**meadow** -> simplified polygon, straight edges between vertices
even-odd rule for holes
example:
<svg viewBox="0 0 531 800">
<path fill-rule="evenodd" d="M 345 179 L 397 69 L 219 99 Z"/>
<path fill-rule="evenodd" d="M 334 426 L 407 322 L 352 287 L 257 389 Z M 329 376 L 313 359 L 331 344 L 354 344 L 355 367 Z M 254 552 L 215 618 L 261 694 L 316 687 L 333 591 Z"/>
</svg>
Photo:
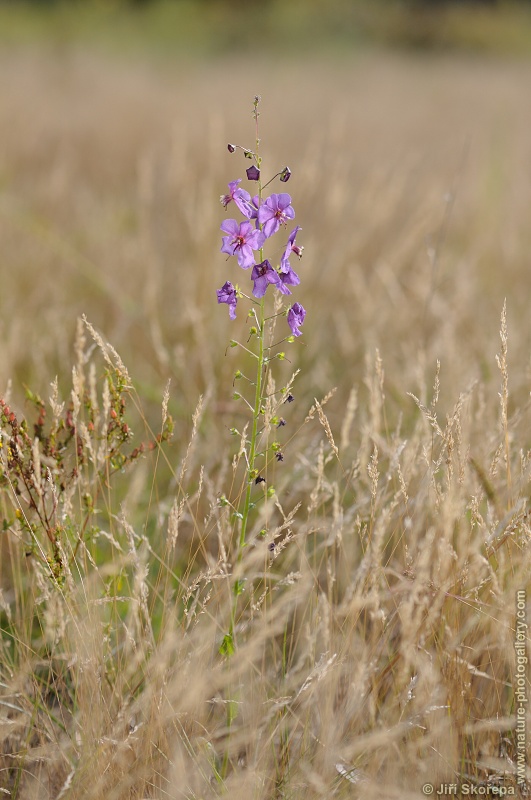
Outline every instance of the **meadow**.
<svg viewBox="0 0 531 800">
<path fill-rule="evenodd" d="M 530 266 L 531 63 L 509 58 L 357 51 L 332 57 L 226 55 L 204 60 L 135 59 L 59 43 L 54 47 L 6 46 L 0 54 L 0 336 L 1 502 L 0 667 L 0 795 L 21 800 L 146 800 L 150 798 L 413 798 L 425 796 L 427 784 L 457 786 L 454 793 L 524 796 L 525 740 L 518 736 L 518 709 L 527 709 L 516 689 L 522 628 L 530 585 Z M 267 418 L 267 444 L 278 438 L 285 460 L 264 459 L 264 484 L 254 484 L 245 549 L 238 546 L 241 503 L 248 481 L 242 433 L 250 412 L 234 395 L 234 376 L 254 363 L 230 339 L 246 342 L 250 324 L 243 313 L 233 322 L 215 294 L 226 279 L 241 280 L 237 266 L 220 253 L 223 210 L 219 198 L 248 165 L 239 152 L 228 154 L 227 142 L 254 147 L 252 99 L 261 96 L 260 133 L 264 172 L 293 171 L 289 184 L 304 247 L 297 298 L 308 311 L 302 333 L 270 367 L 270 390 L 288 387 L 294 401 L 275 409 L 287 422 L 279 429 Z M 235 586 L 240 586 L 231 651 L 222 647 L 235 605 Z M 530 690 L 526 666 L 521 692 Z"/>
</svg>

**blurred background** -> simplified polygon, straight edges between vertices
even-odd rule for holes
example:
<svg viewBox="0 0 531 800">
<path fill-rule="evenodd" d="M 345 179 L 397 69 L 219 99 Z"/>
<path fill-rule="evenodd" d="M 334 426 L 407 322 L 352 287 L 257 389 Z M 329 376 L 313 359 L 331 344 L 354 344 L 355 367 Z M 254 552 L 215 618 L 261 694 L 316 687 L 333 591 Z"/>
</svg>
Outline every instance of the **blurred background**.
<svg viewBox="0 0 531 800">
<path fill-rule="evenodd" d="M 237 268 L 220 254 L 220 225 L 225 213 L 218 201 L 228 182 L 244 175 L 245 160 L 226 151 L 227 141 L 253 147 L 252 98 L 261 94 L 261 132 L 265 172 L 272 175 L 288 163 L 294 174 L 289 184 L 305 249 L 297 297 L 309 310 L 305 330 L 284 370 L 302 367 L 299 391 L 310 399 L 339 386 L 330 414 L 339 423 L 352 385 L 367 386 L 369 366 L 380 352 L 397 418 L 411 406 L 407 391 L 423 396 L 440 358 L 442 396 L 451 404 L 473 379 L 495 377 L 501 307 L 507 296 L 511 352 L 520 373 L 513 390 L 524 392 L 529 373 L 528 290 L 529 286 L 531 130 L 531 2 L 414 0 L 231 0 L 100 0 L 77 2 L 0 2 L 0 292 L 1 389 L 21 401 L 24 382 L 46 396 L 54 376 L 68 393 L 76 318 L 84 313 L 121 354 L 143 398 L 159 418 L 163 386 L 172 377 L 171 409 L 186 436 L 199 393 L 209 397 L 214 438 L 237 412 L 230 401 L 235 360 L 224 345 L 243 322 L 229 323 L 226 308 L 217 306 L 215 292 L 227 279 L 240 280 Z"/>
<path fill-rule="evenodd" d="M 287 47 L 291 53 L 320 50 L 344 50 L 351 53 L 352 48 L 376 44 L 429 49 L 457 49 L 514 54 L 530 52 L 531 4 L 528 0 L 335 0 L 259 0 L 110 0 L 2 0 L 1 35 L 3 44 L 52 37 L 57 45 L 75 41 L 106 43 L 112 50 L 143 46 L 160 52 L 168 50 L 174 55 L 212 56 L 235 50 L 256 50 L 258 35 L 261 47 L 282 53 Z"/>
<path fill-rule="evenodd" d="M 1 27 L 2 44 L 38 40 L 43 36 L 50 36 L 57 45 L 77 41 L 106 43 L 113 51 L 141 46 L 177 55 L 213 56 L 228 52 L 256 50 L 259 35 L 260 48 L 283 53 L 286 48 L 292 53 L 327 50 L 351 52 L 353 48 L 370 45 L 494 52 L 512 54 L 530 53 L 531 4 L 528 0 L 331 0 L 248 0 L 62 0 L 2 0 Z"/>
</svg>

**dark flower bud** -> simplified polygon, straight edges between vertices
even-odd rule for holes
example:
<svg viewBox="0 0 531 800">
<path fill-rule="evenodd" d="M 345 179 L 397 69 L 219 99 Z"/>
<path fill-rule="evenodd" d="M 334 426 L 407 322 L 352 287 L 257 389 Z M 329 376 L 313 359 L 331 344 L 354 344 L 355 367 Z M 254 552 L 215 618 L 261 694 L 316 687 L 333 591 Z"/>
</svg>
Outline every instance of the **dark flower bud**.
<svg viewBox="0 0 531 800">
<path fill-rule="evenodd" d="M 280 181 L 283 182 L 288 182 L 291 176 L 291 171 L 290 169 L 287 165 L 282 171 L 280 175 Z"/>
<path fill-rule="evenodd" d="M 295 399 L 293 395 L 290 392 L 287 397 L 285 402 L 292 403 L 294 400 Z"/>
<path fill-rule="evenodd" d="M 233 153 L 235 152 L 236 148 L 233 144 L 229 143 L 227 146 L 228 151 L 232 154 Z"/>
<path fill-rule="evenodd" d="M 279 451 L 275 453 L 275 457 L 278 462 L 280 462 L 284 461 L 284 457 L 282 452 L 280 451 Z"/>
<path fill-rule="evenodd" d="M 263 476 L 257 476 L 255 480 L 255 485 L 257 485 L 263 482 L 265 482 L 265 478 L 261 477 Z"/>
<path fill-rule="evenodd" d="M 285 419 L 284 418 L 280 418 L 278 422 L 277 428 L 278 427 L 282 427 L 286 425 L 287 424 Z"/>
<path fill-rule="evenodd" d="M 247 169 L 246 172 L 248 180 L 253 181 L 258 181 L 260 176 L 260 170 L 254 165 L 253 165 Z"/>
</svg>

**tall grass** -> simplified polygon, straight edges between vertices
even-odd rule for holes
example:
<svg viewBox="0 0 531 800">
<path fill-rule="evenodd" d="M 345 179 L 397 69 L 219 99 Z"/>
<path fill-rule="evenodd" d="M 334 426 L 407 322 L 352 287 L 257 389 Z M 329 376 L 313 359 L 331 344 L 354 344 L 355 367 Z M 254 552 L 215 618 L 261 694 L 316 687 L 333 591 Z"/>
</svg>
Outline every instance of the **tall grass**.
<svg viewBox="0 0 531 800">
<path fill-rule="evenodd" d="M 252 76 L 236 58 L 211 68 L 127 65 L 72 51 L 47 57 L 20 51 L 2 55 L 0 171 L 2 460 L 0 699 L 0 789 L 9 798 L 115 799 L 237 797 L 419 797 L 426 782 L 515 789 L 515 592 L 530 589 L 529 484 L 530 477 L 528 300 L 530 109 L 519 101 L 529 81 L 529 66 L 364 57 L 333 67 L 318 63 L 255 64 Z M 233 354 L 224 350 L 233 332 L 214 295 L 224 276 L 219 234 L 219 195 L 233 176 L 226 141 L 245 141 L 252 122 L 243 115 L 257 89 L 263 95 L 262 140 L 272 162 L 289 163 L 305 236 L 301 299 L 308 311 L 302 347 L 294 349 L 281 380 L 300 368 L 282 450 L 285 458 L 267 476 L 277 491 L 253 524 L 239 564 L 230 509 L 218 501 L 242 493 L 242 449 L 229 432 L 241 413 L 232 399 Z M 230 619 L 234 579 L 246 577 L 234 657 L 223 659 L 218 650 Z M 65 441 L 62 476 L 41 443 L 52 426 Z M 25 485 L 13 454 L 13 427 L 27 421 Z M 68 412 L 76 413 L 77 440 L 69 436 Z M 239 707 L 229 728 L 227 705 Z"/>
</svg>

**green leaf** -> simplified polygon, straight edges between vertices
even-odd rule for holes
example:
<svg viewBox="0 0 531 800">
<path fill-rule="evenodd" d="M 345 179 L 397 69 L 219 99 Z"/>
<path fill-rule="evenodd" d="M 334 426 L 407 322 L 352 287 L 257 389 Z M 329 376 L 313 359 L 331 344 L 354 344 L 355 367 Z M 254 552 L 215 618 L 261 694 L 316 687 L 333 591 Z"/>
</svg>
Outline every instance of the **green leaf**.
<svg viewBox="0 0 531 800">
<path fill-rule="evenodd" d="M 218 652 L 222 655 L 229 657 L 233 655 L 235 651 L 234 647 L 232 634 L 228 633 L 223 637 L 223 639 Z"/>
</svg>

